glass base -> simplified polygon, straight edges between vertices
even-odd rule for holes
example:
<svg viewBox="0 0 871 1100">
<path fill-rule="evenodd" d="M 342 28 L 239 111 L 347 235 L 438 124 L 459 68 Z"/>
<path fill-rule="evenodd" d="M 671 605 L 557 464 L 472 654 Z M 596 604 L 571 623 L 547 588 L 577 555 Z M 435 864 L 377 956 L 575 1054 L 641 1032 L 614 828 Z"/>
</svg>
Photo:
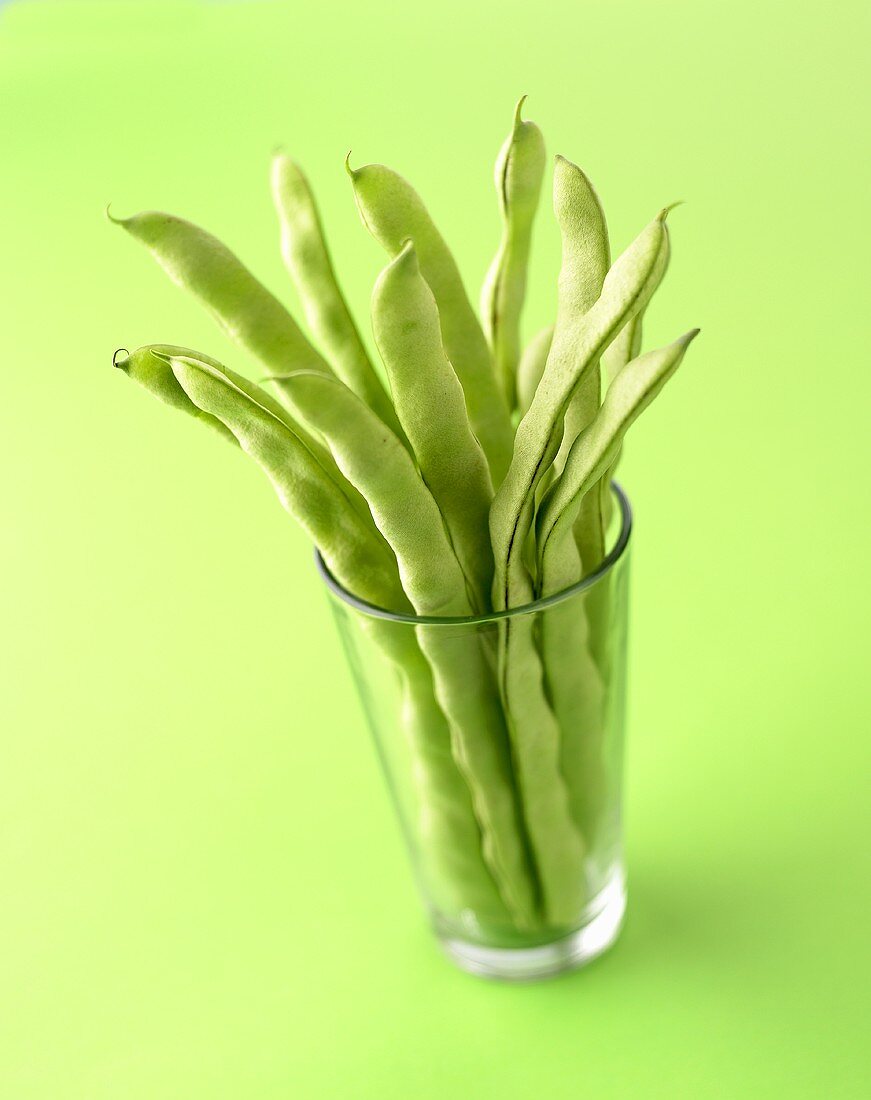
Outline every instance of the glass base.
<svg viewBox="0 0 871 1100">
<path fill-rule="evenodd" d="M 535 981 L 582 967 L 607 950 L 617 939 L 622 925 L 626 904 L 625 882 L 621 872 L 602 890 L 588 907 L 589 919 L 576 931 L 553 942 L 527 948 L 512 948 L 490 947 L 441 934 L 438 939 L 443 949 L 456 965 L 467 972 L 487 978 L 510 981 Z"/>
</svg>

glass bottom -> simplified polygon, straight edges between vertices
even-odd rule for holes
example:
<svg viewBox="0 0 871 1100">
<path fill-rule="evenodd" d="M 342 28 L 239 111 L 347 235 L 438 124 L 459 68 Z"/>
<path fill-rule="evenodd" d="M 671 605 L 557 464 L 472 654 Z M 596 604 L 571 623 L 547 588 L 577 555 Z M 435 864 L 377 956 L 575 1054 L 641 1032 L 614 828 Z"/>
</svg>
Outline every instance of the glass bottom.
<svg viewBox="0 0 871 1100">
<path fill-rule="evenodd" d="M 452 961 L 462 969 L 477 976 L 506 981 L 530 981 L 539 980 L 582 967 L 607 950 L 616 940 L 621 929 L 626 906 L 626 893 L 624 876 L 620 870 L 588 906 L 589 917 L 583 925 L 569 935 L 549 943 L 525 948 L 489 947 L 437 932 L 440 945 Z"/>
</svg>

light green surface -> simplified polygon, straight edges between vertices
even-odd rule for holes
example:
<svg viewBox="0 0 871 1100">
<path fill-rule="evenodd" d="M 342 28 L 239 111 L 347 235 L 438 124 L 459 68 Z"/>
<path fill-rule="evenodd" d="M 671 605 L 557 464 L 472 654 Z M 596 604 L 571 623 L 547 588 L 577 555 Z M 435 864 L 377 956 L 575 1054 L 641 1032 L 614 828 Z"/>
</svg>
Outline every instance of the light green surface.
<svg viewBox="0 0 871 1100">
<path fill-rule="evenodd" d="M 865 5 L 683 2 L 536 5 L 448 0 L 436 6 L 345 6 L 17 3 L 0 13 L 0 315 L 3 348 L 0 723 L 0 1095 L 9 1100 L 271 1100 L 277 1098 L 861 1097 L 869 1094 L 868 805 L 868 541 L 862 496 L 871 391 L 866 346 L 867 169 L 862 166 Z M 387 161 L 415 182 L 456 251 L 474 296 L 500 235 L 490 169 L 520 93 L 549 145 L 585 166 L 604 198 L 617 251 L 668 201 L 689 200 L 670 220 L 676 259 L 646 323 L 648 348 L 695 322 L 704 330 L 680 376 L 634 430 L 621 473 L 636 506 L 628 791 L 630 918 L 618 947 L 584 973 L 538 987 L 495 987 L 457 973 L 436 952 L 421 919 L 394 825 L 306 542 L 248 461 L 132 387 L 109 363 L 116 346 L 158 341 L 194 346 L 248 371 L 220 333 L 102 213 L 161 207 L 192 218 L 226 239 L 274 291 L 291 299 L 268 189 L 269 150 L 280 142 L 304 164 L 315 185 L 348 294 L 361 313 L 383 255 L 358 223 L 342 159 Z M 542 220 L 526 333 L 551 316 L 559 242 L 550 218 Z"/>
</svg>

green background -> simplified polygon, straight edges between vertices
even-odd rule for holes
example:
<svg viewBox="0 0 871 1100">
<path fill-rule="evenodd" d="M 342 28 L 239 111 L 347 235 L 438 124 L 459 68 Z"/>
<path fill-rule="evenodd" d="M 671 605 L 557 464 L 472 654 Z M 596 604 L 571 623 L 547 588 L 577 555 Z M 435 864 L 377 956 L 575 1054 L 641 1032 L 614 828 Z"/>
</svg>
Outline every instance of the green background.
<svg viewBox="0 0 871 1100">
<path fill-rule="evenodd" d="M 446 0 L 434 5 L 13 3 L 0 13 L 0 244 L 2 544 L 0 743 L 0 1094 L 9 1100 L 270 1100 L 274 1097 L 856 1097 L 869 1095 L 868 804 L 868 534 L 860 471 L 868 461 L 867 259 L 865 4 L 761 0 L 580 3 Z M 665 202 L 688 200 L 671 218 L 675 261 L 649 317 L 650 347 L 698 324 L 703 331 L 676 380 L 633 432 L 622 475 L 635 504 L 628 799 L 630 914 L 619 946 L 587 970 L 538 987 L 487 985 L 450 968 L 424 926 L 374 757 L 306 543 L 250 462 L 132 387 L 110 364 L 114 348 L 156 341 L 190 344 L 249 370 L 206 316 L 102 215 L 156 206 L 191 217 L 225 238 L 278 294 L 288 294 L 267 185 L 269 150 L 281 142 L 312 174 L 344 282 L 361 315 L 383 256 L 358 223 L 341 159 L 384 160 L 417 182 L 476 291 L 499 234 L 490 167 L 521 92 L 550 145 L 587 168 L 604 198 L 615 247 L 621 249 Z M 536 252 L 528 331 L 548 320 L 559 244 L 545 203 Z"/>
</svg>

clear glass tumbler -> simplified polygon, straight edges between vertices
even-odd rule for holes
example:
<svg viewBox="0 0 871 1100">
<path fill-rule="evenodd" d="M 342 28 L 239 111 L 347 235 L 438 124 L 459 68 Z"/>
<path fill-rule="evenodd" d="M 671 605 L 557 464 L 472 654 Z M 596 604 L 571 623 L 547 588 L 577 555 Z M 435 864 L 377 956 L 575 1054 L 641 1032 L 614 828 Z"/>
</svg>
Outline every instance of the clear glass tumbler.
<svg viewBox="0 0 871 1100">
<path fill-rule="evenodd" d="M 341 587 L 317 558 L 406 841 L 418 886 L 440 944 L 459 966 L 478 975 L 509 979 L 536 979 L 580 966 L 605 950 L 617 938 L 626 906 L 621 816 L 629 557 L 631 513 L 627 497 L 614 485 L 615 508 L 608 551 L 600 567 L 566 591 L 517 609 L 466 619 L 428 618 L 393 613 L 365 603 Z"/>
</svg>

